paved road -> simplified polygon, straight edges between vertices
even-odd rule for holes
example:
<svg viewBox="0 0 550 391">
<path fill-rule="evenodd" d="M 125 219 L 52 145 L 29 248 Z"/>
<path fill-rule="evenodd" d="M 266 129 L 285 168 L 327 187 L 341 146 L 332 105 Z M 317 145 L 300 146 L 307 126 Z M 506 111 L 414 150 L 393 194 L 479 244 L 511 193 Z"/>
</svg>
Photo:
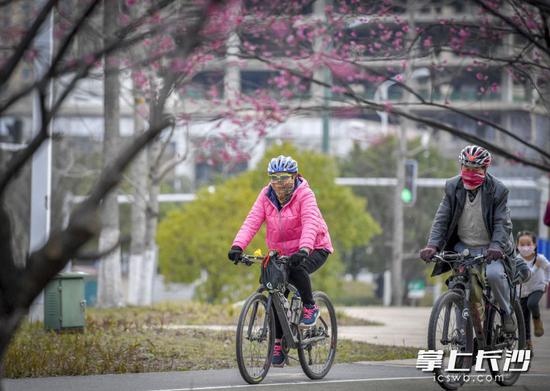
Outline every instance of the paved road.
<svg viewBox="0 0 550 391">
<path fill-rule="evenodd" d="M 401 363 L 371 363 L 360 363 L 336 365 L 325 379 L 318 381 L 311 381 L 302 373 L 300 367 L 293 367 L 281 369 L 271 369 L 265 381 L 258 386 L 247 386 L 239 375 L 237 370 L 222 370 L 179 372 L 69 377 L 45 378 L 4 381 L 5 391 L 154 391 L 227 390 L 235 389 L 264 390 L 287 390 L 291 388 L 298 390 L 365 390 L 388 391 L 399 390 L 414 391 L 439 390 L 432 377 L 415 369 L 413 365 L 405 365 Z M 517 385 L 506 390 L 547 390 L 550 379 L 550 374 L 532 373 L 521 377 Z M 472 384 L 466 387 L 477 390 L 488 389 L 495 389 L 496 385 Z"/>
<path fill-rule="evenodd" d="M 378 344 L 412 346 L 426 349 L 427 329 L 431 308 L 427 307 L 350 307 L 341 309 L 355 317 L 381 322 L 384 326 L 354 327 L 347 328 L 338 336 L 354 340 Z M 545 334 L 542 338 L 534 337 L 533 339 L 535 356 L 531 364 L 531 369 L 550 374 L 550 309 L 543 308 L 541 314 L 546 330 Z"/>
<path fill-rule="evenodd" d="M 300 390 L 364 390 L 389 391 L 398 390 L 409 391 L 440 390 L 431 377 L 415 369 L 415 359 L 386 362 L 366 362 L 336 365 L 323 381 L 310 381 L 302 372 L 299 366 L 281 369 L 272 368 L 264 382 L 258 386 L 249 386 L 241 379 L 237 369 L 225 370 L 112 375 L 5 380 L 4 385 L 6 391 L 157 391 L 218 390 L 244 389 L 285 390 L 290 388 Z M 353 327 L 341 328 L 340 337 L 373 343 L 425 347 L 429 308 L 399 308 L 365 307 L 363 308 L 348 308 L 343 310 L 355 316 L 384 323 L 384 326 Z M 549 390 L 550 379 L 550 311 L 546 310 L 542 313 L 549 333 L 543 337 L 535 339 L 535 355 L 529 374 L 523 374 L 516 385 L 506 390 Z M 469 383 L 463 389 L 482 390 L 495 390 L 498 386 L 491 384 Z"/>
</svg>

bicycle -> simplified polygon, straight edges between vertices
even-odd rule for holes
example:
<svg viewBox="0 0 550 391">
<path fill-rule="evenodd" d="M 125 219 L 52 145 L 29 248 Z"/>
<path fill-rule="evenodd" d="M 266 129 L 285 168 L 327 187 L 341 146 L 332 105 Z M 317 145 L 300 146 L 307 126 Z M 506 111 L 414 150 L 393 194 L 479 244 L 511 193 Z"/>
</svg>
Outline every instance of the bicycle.
<svg viewBox="0 0 550 391">
<path fill-rule="evenodd" d="M 467 249 L 463 253 L 443 252 L 434 256 L 433 261 L 447 263 L 451 268 L 452 274 L 447 281 L 448 290 L 439 297 L 433 307 L 430 318 L 428 332 L 428 350 L 444 350 L 444 356 L 443 363 L 448 358 L 450 350 L 455 349 L 460 353 L 468 353 L 467 356 L 457 357 L 455 368 L 472 370 L 478 350 L 502 350 L 525 349 L 525 328 L 521 308 L 516 296 L 516 285 L 512 284 L 511 295 L 512 308 L 517 327 L 515 333 L 506 333 L 503 328 L 501 312 L 494 300 L 489 286 L 485 279 L 476 277 L 476 273 L 472 273 L 472 269 L 480 267 L 486 262 L 484 255 L 471 256 Z M 435 379 L 441 387 L 447 390 L 455 390 L 463 385 L 465 372 L 451 376 L 444 371 L 445 365 L 434 369 Z M 500 362 L 496 371 L 490 364 L 490 372 L 496 383 L 502 386 L 512 386 L 518 379 L 522 372 L 502 372 L 502 362 Z M 470 300 L 475 277 L 481 286 L 481 303 L 476 303 Z"/>
<path fill-rule="evenodd" d="M 315 325 L 308 328 L 300 328 L 299 325 L 302 314 L 302 302 L 297 290 L 292 284 L 285 282 L 282 286 L 274 287 L 268 283 L 269 288 L 262 284 L 245 302 L 240 315 L 237 328 L 236 349 L 237 362 L 240 373 L 244 380 L 250 384 L 260 383 L 266 376 L 270 367 L 274 349 L 275 333 L 275 315 L 279 321 L 283 332 L 282 345 L 287 358 L 286 365 L 290 359 L 297 360 L 289 355 L 290 349 L 298 349 L 298 360 L 304 372 L 310 379 L 317 380 L 323 378 L 329 371 L 334 361 L 337 343 L 337 323 L 335 310 L 328 296 L 320 291 L 313 292 L 313 296 L 320 309 L 320 314 Z M 240 262 L 250 265 L 254 263 L 261 263 L 265 260 L 263 256 L 242 255 Z M 270 260 L 287 267 L 289 257 L 279 255 L 275 252 L 270 252 Z M 291 295 L 289 303 L 285 293 Z"/>
</svg>

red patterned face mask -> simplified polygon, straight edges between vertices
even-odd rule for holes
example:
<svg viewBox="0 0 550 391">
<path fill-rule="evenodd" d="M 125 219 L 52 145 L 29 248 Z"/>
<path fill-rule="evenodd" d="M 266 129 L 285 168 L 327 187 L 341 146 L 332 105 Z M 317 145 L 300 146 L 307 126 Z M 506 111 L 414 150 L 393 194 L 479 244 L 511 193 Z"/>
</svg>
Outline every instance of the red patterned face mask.
<svg viewBox="0 0 550 391">
<path fill-rule="evenodd" d="M 485 178 L 485 173 L 476 172 L 471 170 L 468 170 L 462 167 L 461 172 L 461 176 L 465 186 L 466 190 L 472 190 L 480 186 L 484 182 Z"/>
</svg>

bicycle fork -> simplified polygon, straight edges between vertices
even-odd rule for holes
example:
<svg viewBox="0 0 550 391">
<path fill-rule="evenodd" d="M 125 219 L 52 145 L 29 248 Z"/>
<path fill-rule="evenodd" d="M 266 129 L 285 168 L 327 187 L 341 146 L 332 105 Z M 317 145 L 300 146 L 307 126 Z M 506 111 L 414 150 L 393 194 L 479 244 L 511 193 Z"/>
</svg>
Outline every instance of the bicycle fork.
<svg viewBox="0 0 550 391">
<path fill-rule="evenodd" d="M 270 313 L 269 309 L 271 305 L 272 299 L 271 295 L 269 295 L 266 307 L 266 314 L 265 314 L 261 331 L 259 335 L 252 335 L 253 329 L 254 331 L 255 322 L 258 310 L 260 303 L 258 302 L 254 303 L 252 310 L 252 314 L 249 321 L 247 329 L 246 337 L 249 341 L 256 339 L 259 341 L 264 341 L 267 337 L 268 330 L 270 318 L 269 319 Z"/>
</svg>

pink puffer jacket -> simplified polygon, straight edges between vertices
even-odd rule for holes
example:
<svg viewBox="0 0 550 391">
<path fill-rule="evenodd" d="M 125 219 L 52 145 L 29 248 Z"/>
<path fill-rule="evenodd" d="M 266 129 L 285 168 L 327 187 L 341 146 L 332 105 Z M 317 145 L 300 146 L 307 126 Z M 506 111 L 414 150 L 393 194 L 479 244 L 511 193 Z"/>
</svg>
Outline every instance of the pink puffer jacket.
<svg viewBox="0 0 550 391">
<path fill-rule="evenodd" d="M 266 243 L 269 249 L 279 250 L 284 255 L 290 255 L 302 248 L 306 247 L 310 249 L 325 249 L 332 253 L 333 249 L 327 226 L 317 205 L 315 196 L 305 179 L 300 177 L 302 182 L 295 190 L 289 202 L 279 211 L 268 196 L 269 185 L 263 188 L 235 238 L 233 245 L 245 249 L 265 220 L 267 225 Z"/>
</svg>

